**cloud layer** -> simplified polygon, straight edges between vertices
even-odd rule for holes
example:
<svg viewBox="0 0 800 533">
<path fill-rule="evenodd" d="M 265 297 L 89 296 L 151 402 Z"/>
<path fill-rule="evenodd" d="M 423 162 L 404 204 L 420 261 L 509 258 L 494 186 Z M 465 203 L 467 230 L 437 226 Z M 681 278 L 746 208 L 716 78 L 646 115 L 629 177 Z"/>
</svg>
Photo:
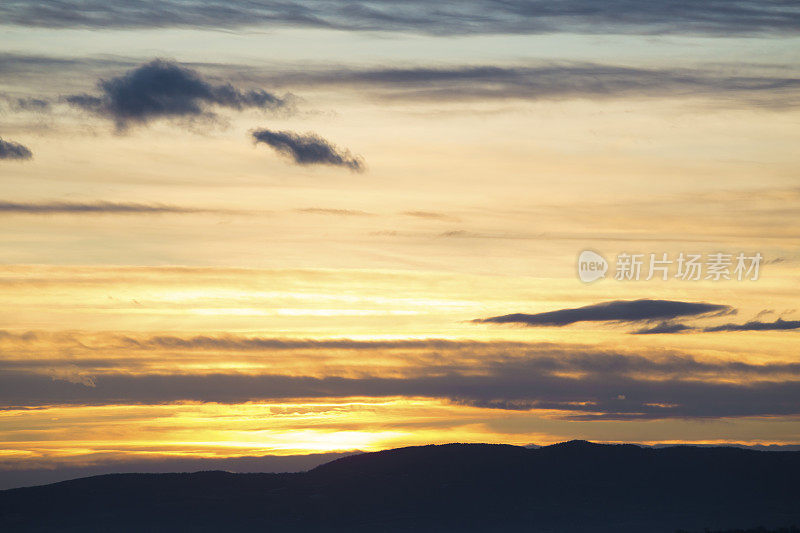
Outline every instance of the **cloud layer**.
<svg viewBox="0 0 800 533">
<path fill-rule="evenodd" d="M 263 143 L 271 147 L 280 154 L 289 158 L 299 165 L 328 165 L 345 167 L 355 172 L 360 172 L 364 170 L 364 163 L 361 157 L 352 155 L 349 151 L 340 149 L 330 143 L 326 140 L 313 133 L 299 134 L 288 131 L 274 131 L 266 129 L 261 129 L 250 132 L 256 143 Z"/>
<path fill-rule="evenodd" d="M 24 145 L 11 141 L 7 141 L 0 138 L 0 160 L 27 160 L 32 158 L 32 152 Z"/>
<path fill-rule="evenodd" d="M 800 363 L 788 361 L 758 363 L 739 358 L 699 358 L 687 353 L 605 351 L 584 346 L 535 343 L 455 341 L 438 339 L 370 341 L 335 339 L 322 341 L 230 336 L 111 337 L 98 344 L 98 337 L 73 338 L 68 334 L 49 336 L 3 334 L 5 342 L 15 342 L 17 357 L 0 359 L 0 406 L 143 404 L 188 401 L 232 403 L 294 399 L 365 397 L 420 397 L 444 399 L 454 403 L 505 410 L 556 409 L 565 419 L 649 419 L 800 415 Z M 239 352 L 246 353 L 249 372 L 220 372 L 216 366 L 222 353 L 229 360 Z M 286 361 L 301 354 L 303 359 L 323 362 L 324 372 L 304 372 L 285 368 Z M 42 353 L 39 343 L 48 339 L 60 342 L 50 358 L 32 359 L 24 355 L 27 348 Z M 148 373 L 136 365 L 153 358 L 159 366 Z M 382 364 L 368 368 L 353 361 L 380 360 Z"/>
<path fill-rule="evenodd" d="M 632 322 L 665 320 L 688 316 L 695 317 L 706 315 L 729 313 L 733 311 L 730 306 L 713 304 L 663 300 L 640 299 L 632 301 L 617 301 L 605 302 L 581 307 L 534 314 L 527 314 L 519 313 L 474 320 L 479 323 L 514 324 L 521 324 L 529 326 L 564 326 L 580 322 Z"/>
<path fill-rule="evenodd" d="M 454 403 L 505 410 L 552 409 L 565 419 L 621 419 L 712 418 L 755 416 L 800 416 L 800 363 L 788 361 L 755 362 L 741 357 L 699 357 L 686 353 L 644 349 L 637 351 L 606 350 L 574 344 L 456 341 L 443 339 L 365 340 L 338 339 L 316 340 L 237 336 L 152 336 L 14 333 L 0 332 L 5 355 L 0 361 L 0 408 L 69 404 L 88 405 L 129 404 L 153 404 L 188 401 L 231 403 L 296 399 L 366 397 L 420 397 L 444 399 Z M 219 371 L 219 358 L 246 358 L 248 372 Z M 287 367 L 287 361 L 302 362 L 307 365 Z M 365 360 L 381 363 L 364 367 Z"/>
<path fill-rule="evenodd" d="M 419 0 L 403 2 L 352 0 L 331 0 L 324 2 L 305 0 L 291 3 L 269 0 L 248 1 L 244 0 L 148 0 L 132 3 L 121 0 L 65 0 L 55 3 L 42 0 L 9 0 L 0 4 L 0 19 L 15 25 L 61 28 L 153 28 L 176 27 L 228 28 L 252 26 L 284 26 L 350 30 L 397 31 L 436 34 L 516 33 L 529 34 L 562 32 L 581 33 L 688 34 L 727 36 L 733 34 L 796 34 L 800 29 L 800 9 L 795 3 L 778 0 L 707 0 L 700 2 L 685 0 L 656 0 L 649 2 L 610 0 L 600 3 L 590 0 L 564 0 L 557 2 L 538 0 L 507 2 L 500 0 L 474 0 L 432 3 Z"/>
<path fill-rule="evenodd" d="M 212 105 L 234 109 L 255 108 L 265 110 L 286 109 L 290 101 L 260 89 L 243 91 L 229 84 L 214 84 L 206 80 L 197 72 L 173 62 L 157 59 L 129 71 L 123 75 L 98 82 L 101 95 L 80 94 L 67 96 L 66 101 L 75 106 L 114 120 L 118 130 L 124 130 L 132 124 L 143 124 L 158 118 L 188 118 L 204 116 L 213 117 Z"/>
</svg>

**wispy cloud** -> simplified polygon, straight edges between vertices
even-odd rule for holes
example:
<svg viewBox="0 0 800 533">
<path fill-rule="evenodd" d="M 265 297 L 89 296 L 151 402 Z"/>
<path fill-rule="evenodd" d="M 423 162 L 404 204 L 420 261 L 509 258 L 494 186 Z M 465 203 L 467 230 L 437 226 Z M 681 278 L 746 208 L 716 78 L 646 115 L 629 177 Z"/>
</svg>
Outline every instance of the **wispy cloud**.
<svg viewBox="0 0 800 533">
<path fill-rule="evenodd" d="M 580 307 L 533 314 L 517 313 L 474 320 L 478 323 L 519 324 L 530 326 L 564 326 L 581 322 L 633 322 L 665 320 L 689 316 L 694 317 L 726 314 L 734 312 L 733 308 L 727 305 L 664 300 L 641 299 L 630 301 L 611 301 Z"/>
<path fill-rule="evenodd" d="M 440 67 L 434 68 L 423 66 L 405 68 L 355 69 L 344 67 L 272 74 L 268 79 L 277 84 L 339 86 L 371 88 L 382 98 L 441 101 L 464 100 L 560 100 L 576 98 L 592 98 L 597 99 L 651 97 L 722 99 L 729 104 L 770 107 L 800 106 L 800 78 L 783 74 L 779 76 L 755 72 L 733 75 L 727 70 L 691 68 L 636 68 L 594 63 L 577 63 L 561 62 L 511 66 L 480 65 Z"/>
<path fill-rule="evenodd" d="M 355 172 L 362 172 L 365 168 L 363 158 L 354 155 L 348 150 L 338 148 L 323 138 L 313 133 L 299 134 L 288 131 L 276 131 L 265 129 L 261 129 L 250 132 L 256 143 L 262 143 L 271 147 L 280 154 L 289 158 L 299 165 L 328 165 L 345 167 Z"/>
<path fill-rule="evenodd" d="M 25 97 L 12 100 L 11 105 L 14 110 L 42 113 L 49 110 L 51 106 L 51 102 L 42 98 Z"/>
<path fill-rule="evenodd" d="M 98 86 L 101 91 L 100 95 L 80 94 L 65 97 L 66 101 L 73 105 L 113 120 L 119 130 L 124 130 L 132 124 L 143 124 L 158 118 L 188 118 L 204 116 L 215 117 L 211 107 L 216 106 L 235 109 L 252 108 L 271 110 L 287 109 L 290 105 L 290 98 L 278 96 L 260 89 L 241 90 L 230 84 L 215 84 L 205 79 L 196 71 L 173 62 L 157 59 L 129 71 L 121 76 L 99 81 Z"/>
<path fill-rule="evenodd" d="M 407 211 L 400 213 L 406 216 L 417 218 L 447 221 L 456 221 L 460 220 L 456 217 L 443 213 L 431 211 L 415 210 Z"/>
<path fill-rule="evenodd" d="M 677 323 L 661 322 L 655 326 L 643 328 L 630 333 L 639 335 L 654 334 L 665 334 L 682 333 L 692 331 L 696 331 L 696 328 L 685 324 Z"/>
<path fill-rule="evenodd" d="M 198 213 L 221 212 L 217 210 L 158 204 L 120 203 L 100 201 L 96 202 L 71 202 L 59 201 L 35 203 L 0 201 L 0 214 L 6 213 L 13 214 L 140 214 L 151 213 L 155 214 L 162 213 Z"/>
<path fill-rule="evenodd" d="M 471 0 L 455 3 L 412 0 L 400 3 L 370 2 L 363 0 L 333 0 L 322 2 L 303 0 L 289 4 L 278 1 L 165 0 L 132 3 L 121 0 L 65 0 L 55 3 L 42 0 L 8 0 L 0 5 L 0 18 L 8 24 L 42 27 L 69 28 L 141 28 L 194 27 L 227 28 L 257 26 L 281 26 L 392 32 L 396 31 L 436 34 L 514 33 L 531 34 L 560 32 L 581 33 L 689 34 L 728 36 L 732 34 L 794 34 L 800 31 L 800 9 L 792 3 L 779 0 L 742 0 L 734 3 L 724 0 L 706 0 L 702 2 L 659 0 L 648 2 L 575 0 L 507 2 L 499 0 Z"/>
<path fill-rule="evenodd" d="M 0 138 L 0 160 L 28 160 L 32 158 L 32 153 L 29 148 L 21 144 L 11 141 L 7 141 Z"/>
<path fill-rule="evenodd" d="M 359 210 L 329 208 L 321 208 L 313 207 L 311 208 L 299 208 L 294 211 L 306 214 L 324 215 L 345 216 L 355 216 L 359 217 L 368 216 L 376 216 L 372 213 Z"/>
</svg>

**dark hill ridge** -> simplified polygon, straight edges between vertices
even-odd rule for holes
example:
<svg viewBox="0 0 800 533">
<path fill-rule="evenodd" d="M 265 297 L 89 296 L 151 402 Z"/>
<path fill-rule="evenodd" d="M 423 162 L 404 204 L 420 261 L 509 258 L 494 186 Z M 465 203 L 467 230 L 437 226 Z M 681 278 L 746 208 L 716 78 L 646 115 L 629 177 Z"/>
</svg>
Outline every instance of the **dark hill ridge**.
<svg viewBox="0 0 800 533">
<path fill-rule="evenodd" d="M 758 527 L 784 527 L 800 523 L 800 452 L 769 452 L 740 449 L 681 446 L 655 449 L 628 445 L 604 445 L 575 441 L 534 449 L 506 445 L 466 444 L 412 447 L 344 457 L 301 474 L 234 474 L 223 472 L 201 472 L 190 474 L 117 474 L 85 478 L 43 486 L 0 491 L 0 531 L 259 531 L 282 532 L 329 531 L 354 532 L 580 532 L 649 533 Z"/>
</svg>

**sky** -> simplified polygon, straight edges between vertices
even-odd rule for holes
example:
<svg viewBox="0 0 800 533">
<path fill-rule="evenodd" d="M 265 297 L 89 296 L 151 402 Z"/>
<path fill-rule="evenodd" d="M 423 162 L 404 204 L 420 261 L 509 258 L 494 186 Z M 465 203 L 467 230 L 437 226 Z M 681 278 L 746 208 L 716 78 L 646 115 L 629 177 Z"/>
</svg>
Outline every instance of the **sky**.
<svg viewBox="0 0 800 533">
<path fill-rule="evenodd" d="M 0 474 L 24 485 L 26 472 L 71 473 L 207 465 L 255 468 L 249 458 L 324 454 L 446 442 L 549 444 L 575 438 L 601 442 L 800 445 L 800 237 L 796 224 L 800 210 L 800 3 L 792 1 L 514 1 L 408 2 L 358 1 L 9 1 L 0 4 Z"/>
</svg>

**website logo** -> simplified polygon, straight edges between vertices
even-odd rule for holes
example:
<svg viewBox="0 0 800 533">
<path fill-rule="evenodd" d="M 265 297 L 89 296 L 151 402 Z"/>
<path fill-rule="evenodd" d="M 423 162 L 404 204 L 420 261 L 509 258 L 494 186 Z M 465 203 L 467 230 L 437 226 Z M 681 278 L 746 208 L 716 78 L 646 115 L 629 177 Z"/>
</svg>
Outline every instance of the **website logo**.
<svg viewBox="0 0 800 533">
<path fill-rule="evenodd" d="M 577 267 L 579 279 L 585 283 L 589 283 L 605 277 L 609 267 L 608 263 L 604 257 L 593 251 L 589 250 L 585 250 L 579 254 Z"/>
</svg>

